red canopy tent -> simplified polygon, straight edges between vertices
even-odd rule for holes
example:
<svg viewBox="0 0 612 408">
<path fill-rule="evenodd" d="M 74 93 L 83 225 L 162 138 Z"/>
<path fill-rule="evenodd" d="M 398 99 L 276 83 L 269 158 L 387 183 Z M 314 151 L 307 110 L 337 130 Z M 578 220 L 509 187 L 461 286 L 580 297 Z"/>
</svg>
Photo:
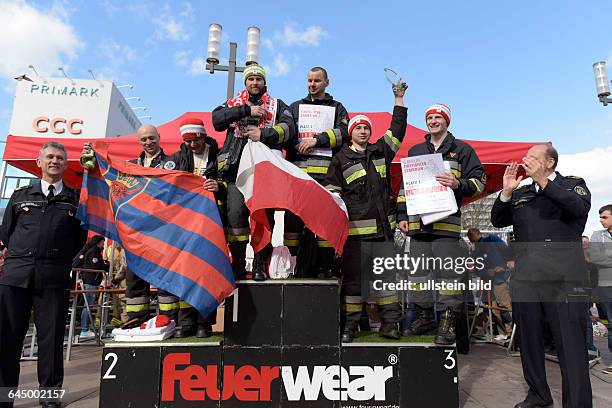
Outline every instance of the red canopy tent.
<svg viewBox="0 0 612 408">
<path fill-rule="evenodd" d="M 488 178 L 486 189 L 487 194 L 497 191 L 501 188 L 503 174 L 506 164 L 515 161 L 521 161 L 527 150 L 536 143 L 520 142 L 497 142 L 466 140 L 476 151 L 485 168 Z M 8 135 L 7 142 L 3 159 L 13 166 L 40 177 L 40 170 L 36 165 L 36 158 L 42 144 L 53 139 L 13 135 Z M 168 154 L 177 151 L 182 140 L 179 133 L 179 125 L 184 117 L 197 117 L 203 120 L 209 135 L 215 138 L 221 147 L 225 138 L 225 132 L 217 132 L 213 130 L 211 112 L 188 112 L 173 120 L 157 127 L 161 136 L 161 145 Z M 58 140 L 67 147 L 69 158 L 69 169 L 65 176 L 65 181 L 73 187 L 80 187 L 82 170 L 78 160 L 82 149 L 83 143 L 91 140 L 80 138 L 64 138 Z M 421 142 L 426 132 L 408 124 L 405 138 L 399 151 L 394 160 L 392 171 L 392 178 L 396 192 L 401 179 L 400 159 L 406 156 L 410 147 Z M 132 134 L 105 140 L 111 141 L 109 152 L 116 158 L 126 160 L 136 157 L 142 150 L 136 140 L 136 135 Z M 391 115 L 385 111 L 374 113 L 362 113 L 369 116 L 373 124 L 373 133 L 372 142 L 376 141 L 386 132 L 391 120 Z"/>
</svg>

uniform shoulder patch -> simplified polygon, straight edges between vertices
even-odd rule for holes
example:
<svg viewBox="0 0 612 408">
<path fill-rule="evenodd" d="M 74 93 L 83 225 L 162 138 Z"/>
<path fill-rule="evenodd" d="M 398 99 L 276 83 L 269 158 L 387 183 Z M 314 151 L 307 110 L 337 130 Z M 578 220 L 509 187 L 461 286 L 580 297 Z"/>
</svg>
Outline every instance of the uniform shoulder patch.
<svg viewBox="0 0 612 408">
<path fill-rule="evenodd" d="M 22 186 L 15 189 L 14 191 L 19 191 L 31 188 L 33 186 L 31 185 L 24 185 L 26 186 Z"/>
<path fill-rule="evenodd" d="M 577 194 L 582 196 L 586 196 L 587 194 L 586 190 L 581 186 L 576 186 L 575 185 L 574 190 Z"/>
<path fill-rule="evenodd" d="M 168 161 L 164 163 L 163 168 L 169 170 L 174 170 L 176 167 L 176 163 L 173 161 Z"/>
<path fill-rule="evenodd" d="M 584 179 L 582 177 L 574 176 L 565 176 L 568 178 L 573 179 L 580 180 Z"/>
</svg>

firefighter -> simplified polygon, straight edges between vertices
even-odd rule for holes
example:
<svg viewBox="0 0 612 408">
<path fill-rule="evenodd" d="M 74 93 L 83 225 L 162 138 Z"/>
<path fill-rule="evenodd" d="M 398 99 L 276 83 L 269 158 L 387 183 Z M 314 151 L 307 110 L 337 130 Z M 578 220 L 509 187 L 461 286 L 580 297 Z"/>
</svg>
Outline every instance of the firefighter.
<svg viewBox="0 0 612 408">
<path fill-rule="evenodd" d="M 232 257 L 232 266 L 236 279 L 245 278 L 246 248 L 249 241 L 249 212 L 244 201 L 244 197 L 235 185 L 238 168 L 243 149 L 249 138 L 253 141 L 260 141 L 269 147 L 280 152 L 284 144 L 291 139 L 294 127 L 293 119 L 287 105 L 282 100 L 272 97 L 267 91 L 265 70 L 260 65 L 249 65 L 244 71 L 245 88 L 234 98 L 215 108 L 212 114 L 213 125 L 216 131 L 227 131 L 226 138 L 218 158 L 219 177 L 227 186 L 227 219 L 226 236 Z M 253 266 L 253 279 L 264 281 L 267 277 L 267 267 L 271 253 L 271 244 L 254 255 Z M 273 209 L 267 213 L 271 225 L 273 225 Z"/>
<path fill-rule="evenodd" d="M 396 208 L 392 198 L 390 171 L 391 162 L 395 154 L 399 149 L 406 131 L 407 110 L 404 106 L 403 98 L 405 91 L 405 87 L 393 87 L 395 102 L 390 128 L 383 137 L 373 144 L 368 143 L 372 133 L 372 123 L 366 115 L 357 115 L 349 121 L 348 132 L 351 138 L 332 159 L 325 181 L 327 190 L 340 195 L 347 206 L 349 218 L 349 236 L 343 252 L 341 291 L 341 308 L 342 342 L 352 342 L 361 315 L 363 304 L 368 297 L 368 291 L 362 282 L 367 275 L 368 264 L 371 272 L 372 259 L 379 248 L 393 244 L 396 225 Z M 399 324 L 401 313 L 396 292 L 376 291 L 375 295 L 382 321 L 382 325 L 379 332 L 381 336 L 394 339 L 400 339 Z"/>
<path fill-rule="evenodd" d="M 307 75 L 308 91 L 307 96 L 291 104 L 289 109 L 295 121 L 294 135 L 298 135 L 293 142 L 287 145 L 287 159 L 302 169 L 310 176 L 318 182 L 323 185 L 326 174 L 333 155 L 339 151 L 344 141 L 348 140 L 348 127 L 349 117 L 347 111 L 343 105 L 326 92 L 329 81 L 327 71 L 321 67 L 312 67 Z M 308 277 L 331 277 L 334 260 L 334 251 L 329 242 L 318 237 L 316 241 L 317 247 L 315 268 L 308 272 Z M 305 232 L 303 221 L 293 213 L 286 210 L 284 220 L 284 243 L 289 249 L 293 256 L 297 256 L 300 242 Z M 317 123 L 313 122 L 310 108 L 317 107 L 321 109 L 320 118 L 326 118 L 325 122 Z M 323 131 L 311 132 L 313 124 L 326 127 Z"/>
<path fill-rule="evenodd" d="M 219 194 L 223 194 L 223 188 L 218 188 L 220 184 L 217 180 L 218 170 L 217 158 L 219 150 L 216 140 L 208 136 L 203 121 L 197 118 L 186 118 L 180 124 L 180 131 L 183 141 L 178 152 L 169 157 L 164 165 L 165 168 L 193 173 L 204 178 L 204 189 L 214 193 L 219 202 Z M 182 299 L 179 303 L 179 327 L 174 336 L 180 338 L 189 337 L 195 335 L 200 338 L 212 337 L 212 327 L 216 322 L 216 311 L 206 317 L 199 315 L 196 309 Z"/>
<path fill-rule="evenodd" d="M 428 108 L 425 114 L 426 124 L 429 131 L 422 143 L 414 145 L 408 152 L 408 157 L 438 153 L 442 155 L 443 160 L 449 164 L 450 170 L 436 177 L 439 183 L 452 189 L 459 209 L 464 197 L 477 196 L 485 191 L 486 175 L 479 159 L 472 147 L 467 143 L 454 137 L 448 130 L 451 120 L 451 112 L 449 107 L 443 104 L 434 104 Z M 398 217 L 400 230 L 410 236 L 410 252 L 415 255 L 443 259 L 449 257 L 457 259 L 468 255 L 460 245 L 461 217 L 460 210 L 446 218 L 424 226 L 419 215 L 407 216 L 405 197 L 402 188 L 398 197 Z M 438 328 L 435 343 L 443 345 L 455 344 L 456 336 L 456 314 L 463 309 L 462 292 L 450 289 L 438 291 L 437 301 L 442 311 L 440 322 L 436 323 L 434 315 L 433 290 L 412 291 L 410 295 L 415 304 L 417 316 L 410 327 L 404 329 L 404 335 L 419 335 Z M 448 281 L 459 279 L 455 271 L 439 271 L 417 270 L 415 276 L 423 275 Z"/>
</svg>

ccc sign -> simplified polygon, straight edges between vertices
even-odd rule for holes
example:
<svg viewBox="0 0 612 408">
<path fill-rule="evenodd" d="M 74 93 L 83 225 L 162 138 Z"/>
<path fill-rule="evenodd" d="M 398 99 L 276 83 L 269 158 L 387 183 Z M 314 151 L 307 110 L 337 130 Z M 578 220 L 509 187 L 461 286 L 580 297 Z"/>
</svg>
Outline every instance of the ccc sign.
<svg viewBox="0 0 612 408">
<path fill-rule="evenodd" d="M 57 118 L 50 118 L 46 116 L 38 116 L 33 120 L 32 125 L 36 132 L 43 133 L 50 131 L 57 134 L 62 134 L 66 132 L 73 135 L 80 135 L 82 131 L 83 120 L 77 118 L 71 119 L 67 119 L 59 117 Z"/>
</svg>

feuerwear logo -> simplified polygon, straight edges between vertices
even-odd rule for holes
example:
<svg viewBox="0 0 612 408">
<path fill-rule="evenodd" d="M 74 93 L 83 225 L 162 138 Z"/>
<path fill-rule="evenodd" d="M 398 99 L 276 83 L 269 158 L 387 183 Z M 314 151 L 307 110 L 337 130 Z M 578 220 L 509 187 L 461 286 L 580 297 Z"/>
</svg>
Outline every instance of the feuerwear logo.
<svg viewBox="0 0 612 408">
<path fill-rule="evenodd" d="M 180 382 L 178 398 L 193 401 L 214 400 L 235 398 L 241 401 L 270 401 L 272 384 L 280 375 L 288 401 L 297 401 L 301 399 L 312 401 L 323 398 L 334 401 L 364 401 L 369 400 L 384 401 L 386 397 L 386 381 L 393 377 L 393 366 L 351 366 L 347 368 L 336 365 L 326 366 L 298 366 L 294 373 L 294 367 L 286 366 L 255 366 L 247 365 L 241 366 L 227 365 L 223 367 L 223 389 L 219 390 L 218 382 L 219 365 L 202 366 L 190 364 L 190 353 L 170 353 L 163 360 L 161 401 L 175 401 L 175 383 Z"/>
</svg>

